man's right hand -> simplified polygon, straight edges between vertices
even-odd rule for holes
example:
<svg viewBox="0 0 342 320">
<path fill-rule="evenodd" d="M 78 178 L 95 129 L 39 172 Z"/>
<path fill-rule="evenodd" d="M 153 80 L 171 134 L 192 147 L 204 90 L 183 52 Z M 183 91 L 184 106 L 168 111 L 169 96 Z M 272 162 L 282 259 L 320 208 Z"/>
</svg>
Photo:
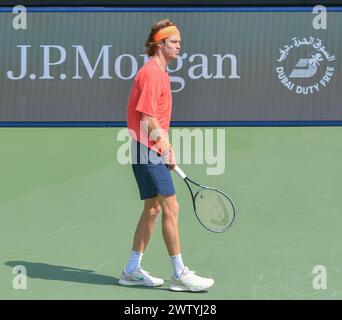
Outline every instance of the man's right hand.
<svg viewBox="0 0 342 320">
<path fill-rule="evenodd" d="M 176 165 L 176 159 L 171 145 L 166 138 L 159 138 L 157 141 L 156 145 L 157 145 L 162 155 L 167 166 L 173 171 Z"/>
<path fill-rule="evenodd" d="M 166 160 L 164 156 L 164 158 L 165 162 L 170 170 L 174 170 L 176 166 L 176 160 L 173 149 L 172 150 L 171 144 L 167 154 L 167 158 Z"/>
</svg>

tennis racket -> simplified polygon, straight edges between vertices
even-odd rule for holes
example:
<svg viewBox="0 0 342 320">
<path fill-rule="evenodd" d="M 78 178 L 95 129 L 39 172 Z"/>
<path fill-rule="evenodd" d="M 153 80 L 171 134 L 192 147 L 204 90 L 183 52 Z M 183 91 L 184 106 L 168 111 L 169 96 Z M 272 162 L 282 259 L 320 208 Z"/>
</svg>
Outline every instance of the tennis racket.
<svg viewBox="0 0 342 320">
<path fill-rule="evenodd" d="M 175 171 L 185 182 L 190 191 L 193 203 L 194 212 L 197 218 L 203 227 L 212 232 L 219 233 L 226 231 L 232 224 L 235 218 L 235 209 L 233 203 L 225 193 L 220 190 L 213 188 L 201 185 L 188 178 L 184 172 L 176 165 Z M 199 188 L 195 194 L 190 185 L 190 184 Z"/>
</svg>

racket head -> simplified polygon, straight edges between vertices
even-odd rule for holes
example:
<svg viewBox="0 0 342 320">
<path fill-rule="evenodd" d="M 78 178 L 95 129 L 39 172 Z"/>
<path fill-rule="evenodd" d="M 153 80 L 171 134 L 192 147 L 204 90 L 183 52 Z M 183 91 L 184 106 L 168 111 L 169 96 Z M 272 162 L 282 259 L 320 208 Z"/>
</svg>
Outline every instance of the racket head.
<svg viewBox="0 0 342 320">
<path fill-rule="evenodd" d="M 230 199 L 225 193 L 220 190 L 211 187 L 201 186 L 201 189 L 197 191 L 193 199 L 194 203 L 194 210 L 197 218 L 202 225 L 209 231 L 217 233 L 221 233 L 225 231 L 230 228 L 234 221 L 235 217 L 235 208 L 233 203 Z"/>
</svg>

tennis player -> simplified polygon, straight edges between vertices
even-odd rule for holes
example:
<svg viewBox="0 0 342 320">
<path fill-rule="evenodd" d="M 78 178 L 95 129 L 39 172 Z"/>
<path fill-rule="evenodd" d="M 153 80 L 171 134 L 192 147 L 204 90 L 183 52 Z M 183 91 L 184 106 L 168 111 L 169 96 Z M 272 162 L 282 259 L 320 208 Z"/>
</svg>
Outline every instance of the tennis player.
<svg viewBox="0 0 342 320">
<path fill-rule="evenodd" d="M 144 207 L 135 232 L 132 251 L 128 262 L 120 277 L 119 284 L 126 285 L 160 286 L 164 284 L 164 280 L 151 275 L 141 267 L 141 260 L 150 238 L 158 215 L 162 210 L 162 232 L 165 243 L 172 262 L 173 270 L 169 287 L 173 291 L 205 291 L 214 284 L 214 280 L 198 276 L 184 265 L 181 254 L 178 226 L 178 216 L 179 208 L 170 171 L 175 168 L 176 160 L 168 138 L 168 131 L 171 118 L 172 100 L 169 75 L 166 70 L 168 64 L 179 55 L 181 39 L 180 33 L 175 24 L 169 20 L 160 20 L 152 25 L 151 31 L 145 44 L 146 52 L 150 59 L 139 70 L 134 80 L 128 101 L 127 116 L 127 124 L 132 137 L 132 143 L 133 171 L 140 193 L 141 200 L 144 200 Z"/>
</svg>

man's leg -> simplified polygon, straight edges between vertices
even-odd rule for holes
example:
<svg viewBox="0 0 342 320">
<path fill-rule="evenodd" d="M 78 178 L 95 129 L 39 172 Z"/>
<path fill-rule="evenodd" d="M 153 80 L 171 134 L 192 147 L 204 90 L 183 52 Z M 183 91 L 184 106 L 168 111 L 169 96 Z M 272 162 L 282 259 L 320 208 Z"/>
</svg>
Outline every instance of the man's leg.
<svg viewBox="0 0 342 320">
<path fill-rule="evenodd" d="M 177 277 L 181 276 L 185 267 L 182 259 L 180 247 L 179 233 L 178 226 L 178 222 L 179 206 L 175 195 L 171 196 L 159 196 L 159 202 L 162 208 L 163 213 L 162 220 L 162 228 L 164 240 L 169 254 L 170 255 L 173 268 L 173 274 Z"/>
<path fill-rule="evenodd" d="M 214 283 L 214 279 L 205 278 L 198 276 L 187 267 L 184 266 L 181 255 L 178 225 L 179 206 L 175 195 L 171 196 L 159 196 L 158 199 L 163 212 L 162 228 L 164 240 L 173 265 L 174 272 L 170 280 L 169 288 L 174 291 L 204 291 L 211 287 Z"/>
<path fill-rule="evenodd" d="M 124 285 L 134 285 L 155 286 L 160 286 L 165 282 L 161 279 L 153 277 L 148 273 L 146 271 L 142 270 L 140 264 L 143 253 L 146 248 L 152 233 L 157 218 L 160 211 L 160 206 L 157 198 L 151 198 L 145 200 L 144 204 L 144 208 L 137 226 L 136 229 L 133 244 L 133 249 L 128 263 L 125 269 L 121 275 L 121 279 L 119 280 L 119 284 Z"/>
<path fill-rule="evenodd" d="M 162 219 L 162 230 L 163 236 L 169 255 L 171 256 L 180 255 L 180 244 L 178 226 L 178 222 L 179 206 L 175 195 L 171 196 L 158 196 L 158 199 L 163 212 Z"/>
<path fill-rule="evenodd" d="M 158 197 L 144 200 L 144 208 L 137 226 L 136 229 L 133 244 L 133 250 L 137 252 L 143 253 L 146 248 L 154 228 L 156 220 L 160 212 L 161 207 L 158 201 Z"/>
</svg>

